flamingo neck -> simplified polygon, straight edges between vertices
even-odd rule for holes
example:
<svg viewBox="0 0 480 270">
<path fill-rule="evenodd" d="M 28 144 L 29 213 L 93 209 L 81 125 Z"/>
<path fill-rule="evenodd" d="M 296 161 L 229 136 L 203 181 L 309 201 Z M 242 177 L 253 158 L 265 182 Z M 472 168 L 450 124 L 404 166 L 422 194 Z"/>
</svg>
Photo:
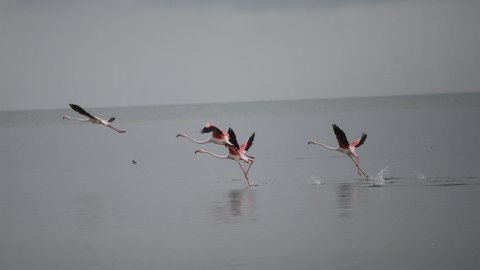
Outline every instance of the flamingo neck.
<svg viewBox="0 0 480 270">
<path fill-rule="evenodd" d="M 204 141 L 200 141 L 193 138 L 186 134 L 182 134 L 182 137 L 186 138 L 190 140 L 195 143 L 200 144 L 205 144 L 210 142 L 212 140 L 210 139 Z"/>
<path fill-rule="evenodd" d="M 216 154 L 209 151 L 203 150 L 205 151 L 201 151 L 198 153 L 204 153 L 209 154 L 217 158 L 222 159 L 228 159 L 228 155 L 224 156 L 221 156 Z"/>
<path fill-rule="evenodd" d="M 88 119 L 84 119 L 72 117 L 66 116 L 61 117 L 64 119 L 73 120 L 75 120 L 84 122 L 88 122 L 90 120 Z"/>
<path fill-rule="evenodd" d="M 313 144 L 322 146 L 330 150 L 338 150 L 338 147 L 334 147 L 326 145 L 322 143 L 320 143 L 316 141 L 310 141 L 309 144 Z"/>
</svg>

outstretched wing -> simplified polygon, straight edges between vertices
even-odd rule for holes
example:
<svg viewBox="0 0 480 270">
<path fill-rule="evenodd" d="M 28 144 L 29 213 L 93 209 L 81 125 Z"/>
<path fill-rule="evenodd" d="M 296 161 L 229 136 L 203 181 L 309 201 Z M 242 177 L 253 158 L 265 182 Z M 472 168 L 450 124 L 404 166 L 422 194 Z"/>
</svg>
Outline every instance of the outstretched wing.
<svg viewBox="0 0 480 270">
<path fill-rule="evenodd" d="M 232 145 L 237 149 L 240 149 L 239 145 L 236 138 L 236 134 L 234 133 L 233 129 L 229 128 L 228 132 L 229 136 L 229 140 Z"/>
<path fill-rule="evenodd" d="M 87 112 L 81 107 L 75 104 L 69 104 L 72 109 L 78 113 L 85 116 L 89 118 L 95 118 L 94 116 Z"/>
<path fill-rule="evenodd" d="M 365 133 L 363 133 L 360 139 L 354 140 L 351 144 L 351 146 L 355 147 L 356 148 L 357 148 L 364 144 L 364 143 L 367 138 L 367 134 Z"/>
<path fill-rule="evenodd" d="M 337 139 L 340 147 L 343 148 L 349 148 L 349 143 L 345 134 L 337 125 L 333 124 L 332 126 Z"/>
<path fill-rule="evenodd" d="M 210 124 L 211 123 L 206 123 L 205 127 L 200 131 L 202 134 L 207 133 L 214 132 L 218 132 L 222 133 L 222 131 L 218 128 L 217 127 Z"/>
<path fill-rule="evenodd" d="M 240 145 L 240 149 L 245 149 L 243 150 L 248 151 L 251 146 L 252 146 L 254 139 L 255 135 L 255 131 L 250 137 L 250 138 Z"/>
</svg>

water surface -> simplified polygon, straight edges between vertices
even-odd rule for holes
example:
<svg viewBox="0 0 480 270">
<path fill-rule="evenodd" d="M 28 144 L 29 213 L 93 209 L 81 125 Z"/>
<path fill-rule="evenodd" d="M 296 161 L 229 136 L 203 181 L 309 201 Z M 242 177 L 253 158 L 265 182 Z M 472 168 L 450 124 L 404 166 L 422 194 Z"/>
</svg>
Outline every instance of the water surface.
<svg viewBox="0 0 480 270">
<path fill-rule="evenodd" d="M 91 113 L 106 117 L 116 115 L 115 126 L 128 131 L 124 135 L 100 126 L 61 120 L 62 115 L 76 115 L 70 110 L 0 112 L 0 269 L 322 269 L 477 269 L 480 264 L 479 224 L 480 176 L 477 141 L 479 136 L 480 95 L 476 94 L 444 95 L 245 103 L 88 109 Z M 200 146 L 174 136 L 180 131 L 198 138 L 206 138 L 199 131 L 208 120 L 224 128 L 233 127 L 241 141 L 255 131 L 257 136 L 250 152 L 257 158 L 249 174 L 258 187 L 248 188 L 236 163 L 193 153 Z M 369 138 L 359 150 L 361 167 L 374 178 L 384 168 L 389 167 L 374 180 L 360 179 L 349 158 L 316 146 L 306 146 L 309 138 L 336 145 L 331 123 L 339 124 L 351 140 L 366 132 Z M 206 149 L 224 155 L 225 149 L 216 145 L 201 145 Z"/>
</svg>

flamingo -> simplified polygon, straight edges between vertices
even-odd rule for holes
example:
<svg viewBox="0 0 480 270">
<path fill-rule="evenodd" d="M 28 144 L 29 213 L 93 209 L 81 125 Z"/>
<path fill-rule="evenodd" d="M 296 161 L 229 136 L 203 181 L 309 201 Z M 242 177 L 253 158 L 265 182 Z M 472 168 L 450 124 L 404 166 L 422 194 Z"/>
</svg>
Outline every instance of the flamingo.
<svg viewBox="0 0 480 270">
<path fill-rule="evenodd" d="M 90 122 L 94 124 L 100 124 L 108 127 L 114 130 L 119 133 L 123 133 L 127 131 L 117 129 L 109 124 L 115 120 L 114 116 L 113 118 L 112 116 L 108 121 L 98 117 L 92 115 L 86 111 L 81 107 L 75 104 L 69 104 L 72 109 L 82 115 L 86 116 L 88 118 L 86 119 L 76 118 L 67 116 L 63 116 L 62 119 L 76 120 L 79 121 L 86 122 Z"/>
<path fill-rule="evenodd" d="M 361 138 L 355 140 L 351 143 L 349 143 L 345 134 L 337 125 L 333 124 L 332 126 L 337 139 L 340 146 L 335 147 L 329 146 L 318 142 L 314 140 L 310 140 L 307 144 L 313 144 L 322 146 L 330 150 L 338 151 L 346 155 L 351 158 L 357 168 L 357 172 L 359 175 L 363 174 L 367 178 L 369 178 L 360 168 L 358 164 L 359 162 L 359 156 L 356 154 L 355 149 L 361 146 L 365 141 L 368 135 L 365 133 L 362 134 Z M 357 161 L 353 160 L 354 157 Z"/>
<path fill-rule="evenodd" d="M 180 133 L 176 135 L 177 139 L 179 137 L 187 138 L 195 143 L 200 144 L 213 143 L 221 145 L 227 145 L 232 146 L 232 142 L 231 144 L 229 140 L 229 135 L 227 131 L 222 130 L 208 122 L 207 122 L 204 127 L 200 132 L 203 134 L 208 133 L 212 133 L 212 136 L 208 139 L 204 141 L 201 141 L 194 139 L 188 135 L 184 133 Z"/>
<path fill-rule="evenodd" d="M 200 153 L 204 153 L 209 154 L 217 158 L 222 159 L 230 159 L 236 161 L 238 165 L 239 165 L 243 172 L 248 185 L 252 186 L 249 180 L 248 175 L 250 168 L 254 161 L 254 157 L 247 155 L 246 153 L 250 148 L 252 146 L 255 135 L 255 131 L 245 142 L 240 145 L 239 146 L 234 132 L 230 127 L 228 131 L 229 136 L 232 146 L 228 145 L 226 146 L 228 149 L 228 154 L 224 156 L 219 155 L 203 149 L 199 149 L 195 151 L 195 154 Z M 241 160 L 249 165 L 246 171 L 240 162 Z"/>
</svg>

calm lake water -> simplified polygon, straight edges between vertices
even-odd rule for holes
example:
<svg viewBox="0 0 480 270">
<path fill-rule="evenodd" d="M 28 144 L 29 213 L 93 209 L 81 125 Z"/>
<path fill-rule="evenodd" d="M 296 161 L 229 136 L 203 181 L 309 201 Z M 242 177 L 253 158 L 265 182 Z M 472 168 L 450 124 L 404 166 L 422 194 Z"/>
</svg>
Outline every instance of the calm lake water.
<svg viewBox="0 0 480 270">
<path fill-rule="evenodd" d="M 478 151 L 480 104 L 480 94 L 442 95 L 221 104 L 111 108 L 85 108 L 93 114 L 106 117 L 115 116 L 114 126 L 128 131 L 121 135 L 105 127 L 60 119 L 64 115 L 77 116 L 66 104 L 65 110 L 0 112 L 0 269 L 83 269 L 211 269 L 478 269 L 480 265 L 480 171 Z M 174 137 L 180 131 L 200 139 L 208 138 L 198 132 L 208 120 L 222 128 L 233 127 L 241 142 L 255 131 L 256 138 L 249 153 L 257 158 L 249 175 L 257 187 L 247 187 L 236 162 L 193 153 L 200 145 Z M 332 122 L 338 124 L 352 141 L 366 131 L 369 139 L 358 150 L 361 167 L 374 178 L 368 181 L 358 177 L 350 159 L 339 154 L 307 143 L 310 138 L 335 146 L 336 140 L 331 127 Z M 222 155 L 226 153 L 222 146 L 208 144 L 201 147 Z"/>
</svg>

